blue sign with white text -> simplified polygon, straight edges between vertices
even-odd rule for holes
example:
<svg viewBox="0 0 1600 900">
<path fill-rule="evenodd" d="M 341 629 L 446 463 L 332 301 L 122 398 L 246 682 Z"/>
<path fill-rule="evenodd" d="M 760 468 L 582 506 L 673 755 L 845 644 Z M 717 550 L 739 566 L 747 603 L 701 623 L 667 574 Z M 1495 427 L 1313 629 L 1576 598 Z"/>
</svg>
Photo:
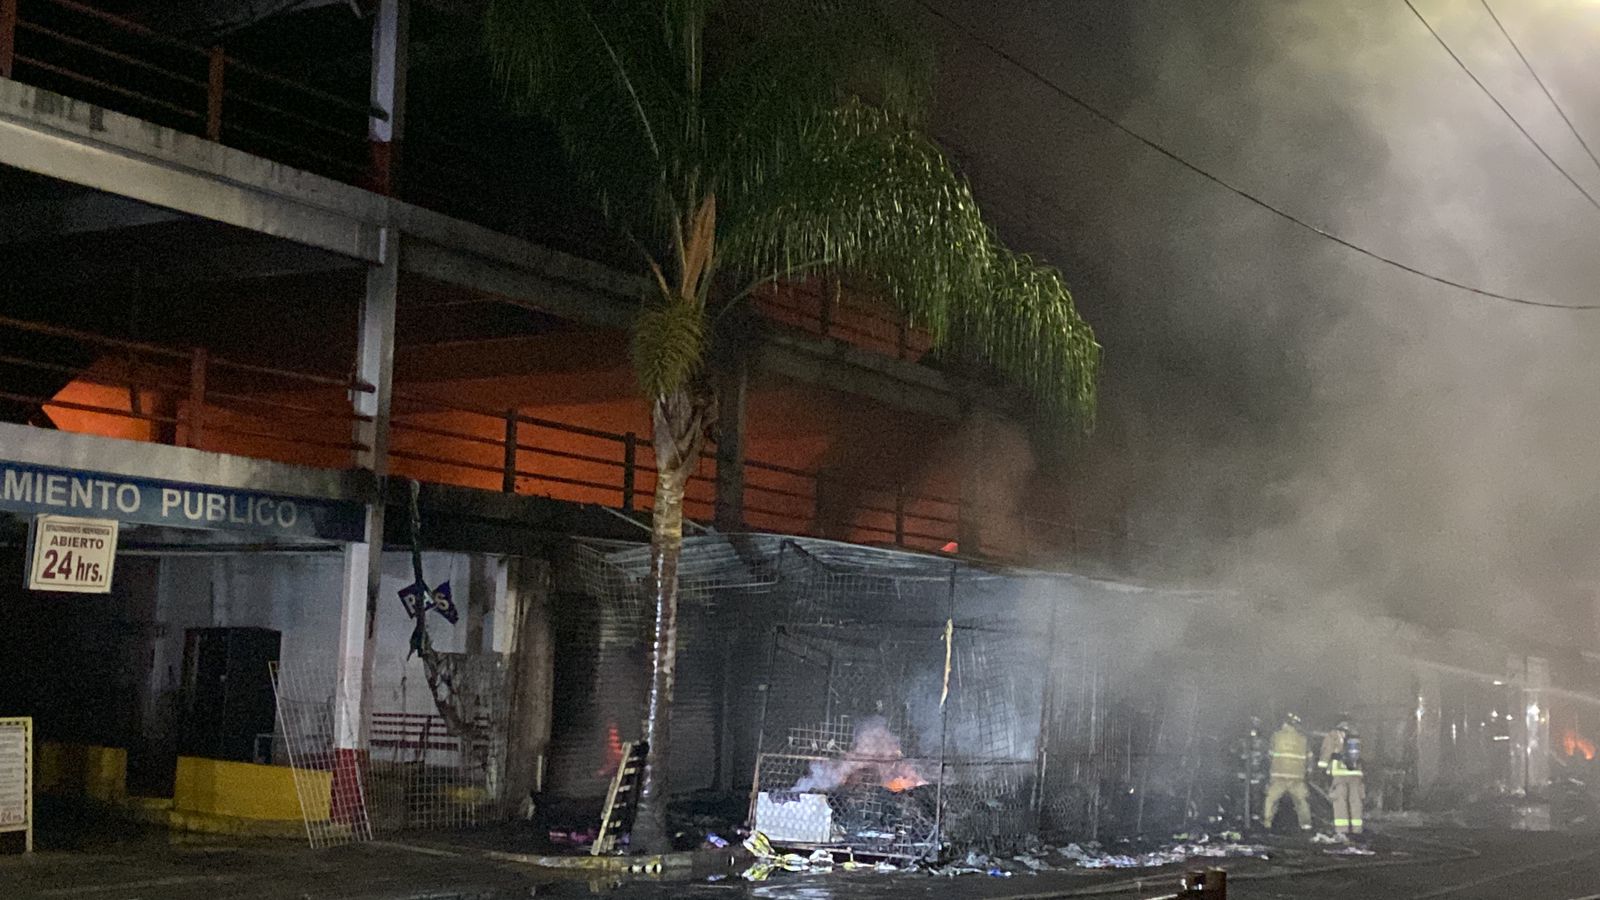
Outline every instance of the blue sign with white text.
<svg viewBox="0 0 1600 900">
<path fill-rule="evenodd" d="M 364 510 L 360 504 L 344 501 L 283 495 L 0 461 L 0 509 L 31 513 L 52 513 L 116 519 L 133 523 L 178 527 L 245 531 L 289 537 L 309 537 L 340 541 L 356 541 L 364 538 Z"/>
</svg>

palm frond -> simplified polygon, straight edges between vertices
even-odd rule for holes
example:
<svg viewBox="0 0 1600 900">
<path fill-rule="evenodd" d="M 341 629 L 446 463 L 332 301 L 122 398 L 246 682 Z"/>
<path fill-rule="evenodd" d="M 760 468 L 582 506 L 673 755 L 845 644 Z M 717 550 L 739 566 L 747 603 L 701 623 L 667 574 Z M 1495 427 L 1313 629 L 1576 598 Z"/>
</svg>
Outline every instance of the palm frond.
<svg viewBox="0 0 1600 900">
<path fill-rule="evenodd" d="M 596 194 L 605 212 L 625 229 L 648 230 L 661 216 L 664 174 L 681 154 L 684 66 L 677 47 L 662 39 L 662 21 L 639 13 L 638 4 L 620 0 L 490 0 L 485 31 L 496 74 L 514 103 L 545 118 L 557 131 L 578 174 Z"/>
<path fill-rule="evenodd" d="M 549 120 L 564 141 L 568 156 L 611 218 L 644 250 L 662 293 L 642 311 L 632 350 L 642 385 L 656 397 L 683 387 L 699 375 L 707 349 L 705 287 L 719 270 L 750 284 L 830 271 L 869 286 L 952 352 L 977 357 L 1022 386 L 1056 419 L 1091 423 L 1100 350 L 1057 271 L 1005 250 L 984 220 L 966 182 L 920 127 L 931 67 L 930 46 L 907 32 L 902 0 L 666 0 L 645 10 L 633 0 L 490 0 L 489 41 L 500 75 L 514 97 Z"/>
<path fill-rule="evenodd" d="M 821 263 L 842 276 L 866 282 L 919 326 L 931 331 L 937 345 L 974 354 L 1030 391 L 1042 411 L 1087 425 L 1092 419 L 1099 349 L 1087 324 L 1079 317 L 1058 272 L 1005 250 L 983 218 L 968 186 L 943 153 L 901 116 L 858 102 L 849 102 L 819 117 L 766 177 L 725 194 L 721 242 L 724 266 L 750 280 L 772 278 Z"/>
<path fill-rule="evenodd" d="M 933 63 L 928 43 L 912 32 L 907 24 L 915 19 L 901 0 L 721 0 L 708 24 L 708 75 L 705 86 L 705 170 L 719 192 L 762 181 L 781 165 L 822 111 L 834 109 L 853 96 L 863 96 L 876 107 L 910 119 L 920 118 L 931 97 Z"/>
<path fill-rule="evenodd" d="M 1058 270 L 1006 249 L 991 235 L 990 258 L 979 293 L 956 299 L 950 312 L 951 327 L 940 339 L 940 345 L 958 356 L 967 356 L 983 361 L 1009 381 L 1024 389 L 1047 420 L 1073 420 L 1086 430 L 1094 427 L 1101 349 L 1089 325 L 1078 315 L 1071 293 Z"/>
</svg>

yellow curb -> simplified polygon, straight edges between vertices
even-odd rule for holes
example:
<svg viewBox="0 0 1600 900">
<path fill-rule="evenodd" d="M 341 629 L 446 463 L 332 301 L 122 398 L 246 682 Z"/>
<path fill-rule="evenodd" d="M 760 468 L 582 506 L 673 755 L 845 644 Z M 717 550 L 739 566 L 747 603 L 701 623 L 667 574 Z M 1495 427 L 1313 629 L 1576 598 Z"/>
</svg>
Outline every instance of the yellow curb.
<svg viewBox="0 0 1600 900">
<path fill-rule="evenodd" d="M 299 820 L 264 820 L 206 814 L 176 810 L 171 810 L 165 823 L 174 830 L 211 834 L 268 838 L 305 839 L 307 834 L 304 822 Z"/>
</svg>

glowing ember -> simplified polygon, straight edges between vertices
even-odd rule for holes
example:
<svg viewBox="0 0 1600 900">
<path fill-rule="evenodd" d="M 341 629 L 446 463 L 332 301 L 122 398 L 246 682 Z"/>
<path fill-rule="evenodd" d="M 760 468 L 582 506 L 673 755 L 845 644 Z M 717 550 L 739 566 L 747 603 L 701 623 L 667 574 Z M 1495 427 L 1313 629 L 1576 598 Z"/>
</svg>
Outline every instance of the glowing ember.
<svg viewBox="0 0 1600 900">
<path fill-rule="evenodd" d="M 1566 756 L 1571 757 L 1581 756 L 1586 760 L 1593 760 L 1596 755 L 1596 747 L 1595 743 L 1583 737 L 1574 730 L 1567 730 L 1563 735 L 1562 744 Z"/>
<path fill-rule="evenodd" d="M 919 778 L 899 776 L 888 779 L 882 786 L 891 792 L 899 793 L 919 787 L 927 783 Z"/>
</svg>

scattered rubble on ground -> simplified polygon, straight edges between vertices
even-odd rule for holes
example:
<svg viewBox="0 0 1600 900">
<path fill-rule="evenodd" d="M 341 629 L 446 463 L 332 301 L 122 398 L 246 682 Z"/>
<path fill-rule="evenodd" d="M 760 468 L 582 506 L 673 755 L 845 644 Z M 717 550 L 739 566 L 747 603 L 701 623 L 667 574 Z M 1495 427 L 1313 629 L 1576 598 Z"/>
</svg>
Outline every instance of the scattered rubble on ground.
<svg viewBox="0 0 1600 900">
<path fill-rule="evenodd" d="M 887 862 L 866 863 L 856 861 L 853 856 L 841 862 L 837 860 L 831 851 L 824 849 L 816 849 L 808 856 L 795 853 L 778 853 L 762 832 L 756 832 L 743 842 L 743 847 L 755 857 L 755 861 L 740 876 L 749 881 L 764 881 L 774 872 L 781 870 L 791 872 L 829 872 L 837 868 L 844 871 L 872 870 L 881 873 L 901 872 L 901 867 Z"/>
<path fill-rule="evenodd" d="M 933 874 L 948 876 L 971 874 L 985 874 L 1008 877 L 1015 874 L 1028 874 L 1071 868 L 1097 869 L 1152 868 L 1176 864 L 1199 858 L 1268 858 L 1267 847 L 1228 840 L 1214 840 L 1206 835 L 1178 835 L 1173 843 L 1158 848 L 1132 852 L 1111 852 L 1097 843 L 1080 844 L 1076 843 L 1054 848 L 1035 848 L 1030 852 L 1008 857 L 990 856 L 972 850 L 960 861 L 930 870 Z"/>
<path fill-rule="evenodd" d="M 1070 860 L 1078 867 L 1092 869 L 1115 868 L 1152 868 L 1181 863 L 1192 859 L 1247 858 L 1268 859 L 1267 847 L 1239 842 L 1237 834 L 1226 835 L 1220 840 L 1214 840 L 1208 835 L 1202 834 L 1197 836 L 1181 835 L 1174 837 L 1176 842 L 1156 849 L 1133 853 L 1117 853 L 1109 852 L 1096 843 L 1081 845 L 1075 843 L 1056 849 L 1057 854 Z"/>
<path fill-rule="evenodd" d="M 1114 852 L 1095 842 L 1054 847 L 1036 846 L 1015 855 L 989 855 L 973 849 L 957 861 L 936 867 L 901 866 L 886 862 L 864 863 L 851 859 L 839 862 L 831 851 L 818 849 L 807 855 L 780 852 L 758 831 L 742 844 L 757 860 L 741 876 L 752 881 L 766 880 L 775 871 L 819 873 L 837 870 L 848 871 L 873 870 L 881 873 L 918 870 L 937 876 L 980 875 L 1002 877 L 1072 869 L 1117 869 L 1156 868 L 1198 859 L 1246 858 L 1269 859 L 1266 846 L 1239 842 L 1237 834 L 1223 834 L 1219 840 L 1204 834 L 1175 836 L 1172 842 L 1156 848 Z"/>
<path fill-rule="evenodd" d="M 1323 852 L 1328 855 L 1339 856 L 1359 856 L 1364 857 L 1371 856 L 1375 856 L 1376 852 L 1368 848 L 1353 844 L 1349 844 L 1341 846 L 1327 849 Z"/>
</svg>

